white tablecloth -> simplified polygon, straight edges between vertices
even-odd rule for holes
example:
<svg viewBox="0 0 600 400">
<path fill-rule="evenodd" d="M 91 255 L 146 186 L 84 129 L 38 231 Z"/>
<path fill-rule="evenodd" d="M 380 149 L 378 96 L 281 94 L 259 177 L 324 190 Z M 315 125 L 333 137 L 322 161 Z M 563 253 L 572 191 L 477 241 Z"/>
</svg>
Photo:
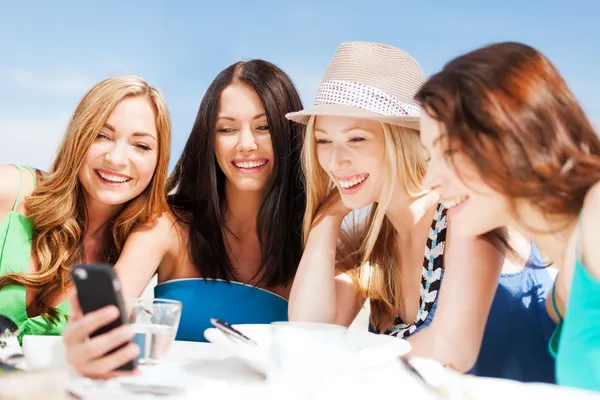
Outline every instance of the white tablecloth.
<svg viewBox="0 0 600 400">
<path fill-rule="evenodd" d="M 166 396 L 158 396 L 147 394 L 133 394 L 120 388 L 114 383 L 109 382 L 100 386 L 84 378 L 74 376 L 70 381 L 70 391 L 84 399 L 164 399 L 170 398 L 179 399 L 215 398 L 224 399 L 255 399 L 334 398 L 378 398 L 389 397 L 396 393 L 403 393 L 403 383 L 394 377 L 393 371 L 382 369 L 367 372 L 375 376 L 389 373 L 389 386 L 362 384 L 355 382 L 342 382 L 309 395 L 301 393 L 303 389 L 309 389 L 309 382 L 300 390 L 291 390 L 289 386 L 273 384 L 239 360 L 230 356 L 219 348 L 212 344 L 176 341 L 161 364 L 156 366 L 142 366 L 140 375 L 118 380 L 123 383 L 163 385 L 184 388 L 183 392 Z M 600 399 L 600 395 L 546 384 L 525 384 L 508 380 L 481 378 L 460 375 L 447 370 L 428 360 L 414 363 L 418 370 L 447 395 L 441 398 L 460 399 L 498 399 L 509 400 L 554 399 L 585 400 Z M 435 399 L 436 395 L 432 393 L 430 398 Z M 425 400 L 422 395 L 418 400 Z"/>
</svg>

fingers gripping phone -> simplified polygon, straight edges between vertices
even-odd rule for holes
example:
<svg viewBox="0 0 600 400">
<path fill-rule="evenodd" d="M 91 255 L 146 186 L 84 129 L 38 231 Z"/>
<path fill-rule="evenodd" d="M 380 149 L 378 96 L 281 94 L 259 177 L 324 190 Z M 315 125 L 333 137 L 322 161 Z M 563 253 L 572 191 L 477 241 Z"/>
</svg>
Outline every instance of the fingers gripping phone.
<svg viewBox="0 0 600 400">
<path fill-rule="evenodd" d="M 108 332 L 127 323 L 127 313 L 121 292 L 120 283 L 111 265 L 105 264 L 76 264 L 72 271 L 72 275 L 77 291 L 78 298 L 81 309 L 84 314 L 89 313 L 110 305 L 116 306 L 120 312 L 120 317 L 114 321 L 100 328 L 91 334 L 90 337 L 94 337 Z M 137 364 L 137 358 L 117 368 L 120 370 L 132 370 L 136 368 Z M 128 344 L 126 343 L 109 352 L 108 354 L 118 350 Z"/>
</svg>

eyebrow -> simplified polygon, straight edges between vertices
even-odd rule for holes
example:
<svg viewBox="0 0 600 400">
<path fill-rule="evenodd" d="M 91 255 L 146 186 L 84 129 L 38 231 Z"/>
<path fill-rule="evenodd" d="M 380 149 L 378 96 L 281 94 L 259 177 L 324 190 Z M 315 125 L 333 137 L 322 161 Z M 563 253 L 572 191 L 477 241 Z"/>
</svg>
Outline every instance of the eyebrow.
<svg viewBox="0 0 600 400">
<path fill-rule="evenodd" d="M 222 115 L 217 118 L 219 119 L 224 119 L 232 121 L 236 121 L 236 119 L 232 117 Z M 252 120 L 256 120 L 266 116 L 266 113 L 260 113 L 262 114 L 258 114 L 253 117 Z"/>
<path fill-rule="evenodd" d="M 375 133 L 366 128 L 356 127 L 351 127 L 349 128 L 343 129 L 341 132 L 345 134 L 355 130 L 359 130 L 368 133 L 373 134 Z M 325 130 L 318 128 L 314 128 L 315 133 L 316 132 L 320 132 L 324 134 L 328 134 L 327 133 Z"/>
<path fill-rule="evenodd" d="M 132 136 L 137 137 L 149 137 L 155 140 L 156 142 L 156 138 L 152 134 L 144 132 L 134 132 L 132 135 Z M 105 123 L 103 127 L 113 132 L 114 133 L 116 133 L 116 129 L 111 125 L 109 123 Z"/>
</svg>

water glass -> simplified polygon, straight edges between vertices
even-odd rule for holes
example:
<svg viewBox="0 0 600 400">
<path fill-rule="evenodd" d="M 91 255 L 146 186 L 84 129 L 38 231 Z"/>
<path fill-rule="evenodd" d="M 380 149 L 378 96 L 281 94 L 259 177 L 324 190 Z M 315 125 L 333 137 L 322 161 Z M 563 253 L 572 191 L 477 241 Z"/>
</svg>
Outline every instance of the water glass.
<svg viewBox="0 0 600 400">
<path fill-rule="evenodd" d="M 175 338 L 179 324 L 183 304 L 179 301 L 163 299 L 134 299 L 128 301 L 128 308 L 131 310 L 128 323 L 132 325 L 135 335 L 134 341 L 140 348 L 140 354 L 138 358 L 138 363 L 142 365 L 151 365 L 158 364 L 168 351 Z"/>
</svg>

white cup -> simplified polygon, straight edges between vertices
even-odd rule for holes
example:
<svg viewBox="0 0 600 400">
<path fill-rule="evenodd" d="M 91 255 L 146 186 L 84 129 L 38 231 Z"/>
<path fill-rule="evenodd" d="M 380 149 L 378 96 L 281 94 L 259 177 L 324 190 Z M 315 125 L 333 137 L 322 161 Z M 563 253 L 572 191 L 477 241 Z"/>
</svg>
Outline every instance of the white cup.
<svg viewBox="0 0 600 400">
<path fill-rule="evenodd" d="M 22 342 L 22 348 L 28 370 L 43 370 L 59 368 L 63 368 L 67 366 L 65 355 L 65 349 L 61 336 L 51 336 L 29 335 L 24 335 Z"/>
<path fill-rule="evenodd" d="M 270 375 L 269 380 L 284 382 L 304 391 L 308 389 L 320 390 L 327 382 L 342 381 L 352 381 L 360 376 L 361 369 L 358 351 L 348 340 L 347 335 L 348 330 L 344 327 L 328 324 L 288 322 L 289 323 L 272 323 L 273 331 L 270 352 L 271 356 L 276 366 L 276 373 Z"/>
</svg>

